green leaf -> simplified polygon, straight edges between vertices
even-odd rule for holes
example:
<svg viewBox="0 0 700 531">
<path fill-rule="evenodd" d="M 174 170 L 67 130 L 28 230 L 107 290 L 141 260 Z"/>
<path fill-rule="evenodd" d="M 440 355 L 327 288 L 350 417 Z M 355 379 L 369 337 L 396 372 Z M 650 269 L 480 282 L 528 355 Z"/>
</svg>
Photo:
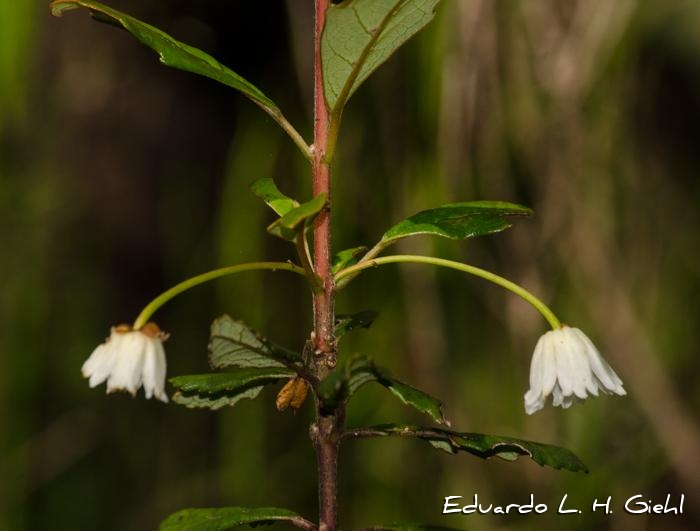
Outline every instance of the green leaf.
<svg viewBox="0 0 700 531">
<path fill-rule="evenodd" d="M 346 0 L 338 4 L 331 6 L 326 15 L 326 24 L 322 37 L 321 47 L 323 70 L 324 92 L 327 103 L 333 114 L 338 114 L 342 109 L 349 98 L 367 77 L 384 62 L 405 42 L 432 20 L 437 4 L 439 0 Z"/>
<path fill-rule="evenodd" d="M 354 265 L 363 254 L 367 251 L 367 247 L 363 246 L 361 246 L 343 250 L 334 255 L 332 262 L 332 271 L 334 274 L 343 269 L 351 265 Z"/>
<path fill-rule="evenodd" d="M 283 228 L 296 230 L 304 222 L 309 219 L 313 219 L 326 205 L 326 193 L 320 193 L 312 199 L 289 211 L 282 216 L 279 221 Z"/>
<path fill-rule="evenodd" d="M 224 531 L 242 526 L 251 526 L 263 524 L 270 524 L 280 521 L 304 521 L 304 519 L 296 513 L 285 509 L 264 507 L 264 508 L 227 507 L 225 508 L 198 508 L 181 510 L 171 515 L 162 522 L 159 528 L 160 531 Z"/>
<path fill-rule="evenodd" d="M 385 525 L 381 525 L 366 527 L 362 527 L 363 531 L 460 531 L 455 528 L 451 528 L 442 526 L 437 526 L 422 524 L 387 524 Z"/>
<path fill-rule="evenodd" d="M 273 179 L 269 178 L 262 178 L 253 182 L 250 186 L 251 191 L 258 197 L 262 199 L 268 206 L 280 216 L 283 216 L 300 205 L 297 201 L 282 194 L 276 185 Z"/>
<path fill-rule="evenodd" d="M 225 66 L 218 62 L 208 54 L 198 49 L 178 41 L 164 32 L 150 25 L 96 1 L 88 0 L 54 0 L 50 5 L 53 15 L 62 16 L 63 12 L 81 7 L 89 9 L 93 17 L 102 22 L 106 22 L 125 29 L 142 43 L 159 54 L 160 62 L 170 67 L 204 76 L 213 79 L 241 92 L 269 114 L 276 118 L 280 117 L 281 113 L 277 105 L 255 86 Z"/>
<path fill-rule="evenodd" d="M 359 328 L 368 328 L 372 325 L 378 314 L 378 312 L 367 310 L 352 314 L 337 314 L 335 324 L 335 334 L 336 340 L 340 340 L 343 336 L 349 332 Z"/>
<path fill-rule="evenodd" d="M 233 406 L 243 399 L 253 400 L 259 395 L 263 388 L 262 386 L 248 388 L 237 393 L 218 395 L 199 395 L 195 394 L 187 395 L 177 392 L 172 396 L 173 402 L 191 409 L 197 408 L 204 409 L 217 410 L 227 406 Z"/>
<path fill-rule="evenodd" d="M 169 382 L 182 393 L 203 394 L 214 395 L 238 390 L 243 387 L 277 382 L 281 379 L 286 379 L 296 376 L 296 372 L 288 369 L 273 369 L 269 368 L 255 369 L 241 369 L 234 372 L 215 373 L 179 376 L 171 378 Z"/>
<path fill-rule="evenodd" d="M 320 193 L 312 199 L 288 211 L 281 217 L 272 223 L 266 230 L 271 234 L 287 240 L 294 240 L 303 223 L 307 224 L 311 223 L 316 216 L 326 205 L 326 199 L 327 195 L 324 193 Z"/>
<path fill-rule="evenodd" d="M 423 234 L 431 234 L 453 239 L 464 239 L 476 236 L 486 235 L 502 231 L 512 226 L 510 219 L 515 216 L 528 216 L 532 214 L 532 210 L 523 206 L 506 202 L 492 201 L 476 201 L 448 204 L 436 208 L 422 211 L 400 222 L 387 231 L 383 236 L 380 244 L 382 248 L 402 238 Z"/>
<path fill-rule="evenodd" d="M 169 381 L 177 390 L 173 397 L 174 402 L 191 408 L 202 407 L 214 410 L 226 406 L 232 406 L 242 399 L 252 399 L 257 397 L 263 386 L 296 376 L 296 371 L 284 368 L 243 369 L 233 372 L 179 376 L 171 378 Z"/>
<path fill-rule="evenodd" d="M 299 353 L 284 348 L 273 344 L 242 323 L 225 315 L 212 322 L 209 349 L 209 363 L 212 368 L 217 369 L 229 367 L 250 368 L 281 368 L 285 367 L 294 369 L 302 361 Z"/>
<path fill-rule="evenodd" d="M 566 448 L 509 437 L 472 433 L 464 433 L 445 429 L 407 425 L 386 424 L 367 428 L 349 429 L 345 432 L 345 437 L 395 436 L 417 438 L 425 441 L 437 448 L 453 454 L 463 451 L 484 459 L 495 457 L 510 461 L 514 460 L 521 456 L 527 456 L 540 465 L 577 472 L 581 471 L 588 474 L 588 468 L 575 454 Z"/>
<path fill-rule="evenodd" d="M 364 356 L 354 356 L 344 366 L 330 375 L 319 384 L 318 394 L 325 409 L 332 410 L 342 403 L 347 403 L 355 392 L 363 385 L 370 382 L 376 382 L 387 389 L 404 403 L 428 415 L 436 422 L 449 425 L 449 421 L 445 418 L 442 409 L 442 402 L 436 398 L 393 377 L 387 369 L 378 366 L 370 359 Z"/>
</svg>

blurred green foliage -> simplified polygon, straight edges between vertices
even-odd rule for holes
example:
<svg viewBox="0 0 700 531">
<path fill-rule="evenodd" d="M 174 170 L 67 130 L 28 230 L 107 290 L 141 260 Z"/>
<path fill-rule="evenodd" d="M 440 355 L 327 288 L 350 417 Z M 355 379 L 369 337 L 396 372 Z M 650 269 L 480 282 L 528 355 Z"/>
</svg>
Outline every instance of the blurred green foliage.
<svg viewBox="0 0 700 531">
<path fill-rule="evenodd" d="M 346 528 L 391 521 L 424 521 L 470 529 L 695 529 L 700 521 L 700 399 L 696 330 L 700 298 L 699 238 L 700 6 L 681 0 L 494 1 L 444 2 L 434 22 L 356 92 L 346 111 L 334 175 L 335 249 L 374 243 L 388 227 L 412 213 L 441 203 L 482 199 L 508 200 L 533 207 L 537 216 L 504 234 L 464 243 L 423 238 L 398 244 L 403 252 L 431 252 L 491 269 L 530 287 L 568 321 L 586 330 L 626 383 L 629 397 L 595 399 L 566 411 L 550 409 L 526 418 L 522 403 L 531 351 L 545 324 L 528 306 L 495 288 L 450 271 L 391 266 L 363 274 L 336 302 L 341 314 L 371 309 L 381 312 L 372 328 L 347 336 L 342 354 L 361 352 L 375 357 L 398 377 L 443 398 L 455 429 L 523 437 L 570 447 L 592 469 L 589 475 L 558 472 L 527 462 L 489 462 L 432 451 L 418 441 L 356 440 L 341 447 L 341 521 Z M 311 190 L 307 164 L 275 124 L 239 95 L 216 83 L 159 66 L 151 53 L 123 33 L 80 16 L 54 20 L 40 1 L 0 3 L 0 524 L 0 529 L 152 530 L 163 517 L 182 507 L 230 505 L 287 507 L 313 518 L 316 511 L 315 459 L 306 433 L 311 411 L 278 413 L 273 390 L 221 412 L 190 410 L 88 389 L 79 366 L 115 323 L 130 321 L 148 300 L 172 284 L 207 269 L 248 260 L 291 258 L 291 249 L 264 232 L 272 216 L 247 188 L 258 177 L 274 177 L 284 194 L 307 199 Z M 113 4 L 212 54 L 264 90 L 308 139 L 311 131 L 311 2 L 123 1 Z M 155 317 L 173 336 L 166 345 L 170 375 L 205 371 L 209 322 L 224 312 L 242 319 L 277 343 L 299 348 L 310 331 L 309 298 L 302 280 L 277 274 L 253 273 L 199 288 L 170 303 Z M 530 494 L 551 507 L 545 515 L 440 516 L 445 495 L 474 495 L 489 503 L 526 503 Z M 348 424 L 422 420 L 379 389 L 365 388 L 350 408 Z M 621 503 L 635 493 L 660 502 L 685 493 L 684 515 L 625 515 Z M 556 506 L 565 493 L 581 515 L 555 515 Z M 592 501 L 613 498 L 613 515 L 589 512 Z"/>
</svg>

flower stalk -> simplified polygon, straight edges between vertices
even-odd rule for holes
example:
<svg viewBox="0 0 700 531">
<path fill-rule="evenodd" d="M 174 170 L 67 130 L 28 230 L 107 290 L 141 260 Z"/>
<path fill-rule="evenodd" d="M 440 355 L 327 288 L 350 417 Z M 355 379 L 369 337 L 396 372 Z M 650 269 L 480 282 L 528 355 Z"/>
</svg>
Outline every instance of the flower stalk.
<svg viewBox="0 0 700 531">
<path fill-rule="evenodd" d="M 301 275 L 306 276 L 306 272 L 303 268 L 288 262 L 254 262 L 224 267 L 214 270 L 192 277 L 177 284 L 159 295 L 150 302 L 141 312 L 136 319 L 133 325 L 133 330 L 139 330 L 146 324 L 154 313 L 162 306 L 176 296 L 187 290 L 206 282 L 222 277 L 247 271 L 264 270 L 276 271 L 281 270 L 293 272 Z"/>
<path fill-rule="evenodd" d="M 530 304 L 547 320 L 553 330 L 561 328 L 561 323 L 554 313 L 537 297 L 519 285 L 489 271 L 464 263 L 429 256 L 415 255 L 394 255 L 385 257 L 375 258 L 350 266 L 336 273 L 335 280 L 338 286 L 345 286 L 348 282 L 342 283 L 342 280 L 354 277 L 360 272 L 366 269 L 392 263 L 418 263 L 450 268 L 473 275 L 498 285 L 510 291 Z"/>
</svg>

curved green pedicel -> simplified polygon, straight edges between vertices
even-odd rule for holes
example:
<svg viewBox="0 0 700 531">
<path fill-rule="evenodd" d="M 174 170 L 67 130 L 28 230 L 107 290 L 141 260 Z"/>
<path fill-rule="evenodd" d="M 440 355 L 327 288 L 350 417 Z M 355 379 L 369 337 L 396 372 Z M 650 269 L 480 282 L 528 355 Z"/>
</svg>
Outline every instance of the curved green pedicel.
<svg viewBox="0 0 700 531">
<path fill-rule="evenodd" d="M 352 276 L 366 269 L 392 263 L 421 263 L 450 268 L 476 276 L 489 281 L 502 287 L 517 295 L 533 306 L 548 322 L 553 329 L 561 328 L 561 323 L 554 313 L 539 299 L 531 293 L 515 283 L 486 270 L 473 266 L 454 261 L 439 258 L 417 255 L 395 255 L 386 257 L 374 258 L 346 268 L 336 273 L 334 278 L 337 283 L 344 278 Z"/>
<path fill-rule="evenodd" d="M 143 309 L 134 322 L 133 328 L 137 330 L 144 326 L 158 309 L 170 300 L 181 293 L 189 289 L 204 283 L 221 277 L 235 274 L 247 271 L 264 270 L 276 271 L 281 270 L 293 272 L 306 277 L 306 271 L 302 268 L 294 264 L 286 262 L 254 262 L 226 267 L 210 271 L 190 278 L 177 284 L 159 295 L 154 299 Z"/>
</svg>

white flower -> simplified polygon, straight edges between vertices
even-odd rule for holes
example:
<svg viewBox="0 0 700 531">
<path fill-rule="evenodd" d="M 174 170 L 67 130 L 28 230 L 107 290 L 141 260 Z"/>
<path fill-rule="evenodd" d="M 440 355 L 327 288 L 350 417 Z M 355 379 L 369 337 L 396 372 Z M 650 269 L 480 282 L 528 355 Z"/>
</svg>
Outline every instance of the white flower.
<svg viewBox="0 0 700 531">
<path fill-rule="evenodd" d="M 111 336 L 102 344 L 97 347 L 82 366 L 82 375 L 88 379 L 91 388 L 96 386 L 107 380 L 107 393 L 124 389 L 134 395 L 142 384 L 146 398 L 150 399 L 152 395 L 164 402 L 168 402 L 168 397 L 164 391 L 166 370 L 165 354 L 162 342 L 169 336 L 161 331 L 157 325 L 151 322 L 136 331 L 126 324 L 111 328 Z"/>
<path fill-rule="evenodd" d="M 541 336 L 535 348 L 531 363 L 530 374 L 530 388 L 524 396 L 526 414 L 530 415 L 543 408 L 549 395 L 553 395 L 552 406 L 570 407 L 576 398 L 585 399 L 589 394 L 597 397 L 599 390 L 606 394 L 626 395 L 621 380 L 600 354 L 589 338 L 578 328 L 564 326 L 558 329 L 552 330 Z"/>
</svg>

